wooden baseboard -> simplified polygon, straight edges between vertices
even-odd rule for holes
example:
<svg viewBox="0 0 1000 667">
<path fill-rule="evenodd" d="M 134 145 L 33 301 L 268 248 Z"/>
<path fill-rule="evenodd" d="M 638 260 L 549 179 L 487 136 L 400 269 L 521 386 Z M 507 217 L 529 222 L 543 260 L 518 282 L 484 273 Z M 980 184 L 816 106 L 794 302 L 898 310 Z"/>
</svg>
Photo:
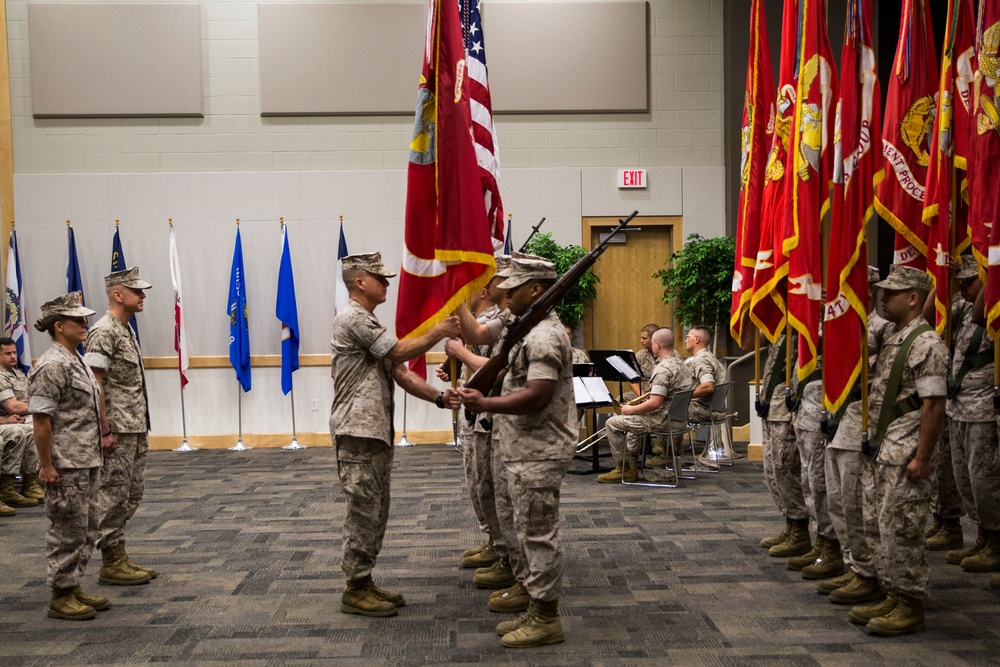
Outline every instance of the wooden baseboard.
<svg viewBox="0 0 1000 667">
<path fill-rule="evenodd" d="M 291 433 L 279 433 L 277 434 L 244 434 L 243 441 L 247 447 L 263 449 L 284 447 L 290 443 L 292 438 Z M 188 437 L 189 446 L 200 449 L 227 449 L 237 442 L 237 434 L 222 434 L 220 435 L 192 435 Z M 408 442 L 421 445 L 446 443 L 452 441 L 452 432 L 448 430 L 425 430 L 406 433 Z M 171 450 L 180 446 L 182 442 L 182 435 L 156 435 L 149 438 L 149 449 L 158 451 Z M 331 447 L 331 438 L 328 432 L 297 433 L 298 443 L 308 447 Z M 397 432 L 396 437 L 397 443 L 403 434 Z"/>
<path fill-rule="evenodd" d="M 733 441 L 741 442 L 750 440 L 750 424 L 732 427 L 732 433 Z"/>
<path fill-rule="evenodd" d="M 748 446 L 748 452 L 747 459 L 750 461 L 763 461 L 763 448 L 762 444 L 754 443 L 750 443 Z"/>
</svg>

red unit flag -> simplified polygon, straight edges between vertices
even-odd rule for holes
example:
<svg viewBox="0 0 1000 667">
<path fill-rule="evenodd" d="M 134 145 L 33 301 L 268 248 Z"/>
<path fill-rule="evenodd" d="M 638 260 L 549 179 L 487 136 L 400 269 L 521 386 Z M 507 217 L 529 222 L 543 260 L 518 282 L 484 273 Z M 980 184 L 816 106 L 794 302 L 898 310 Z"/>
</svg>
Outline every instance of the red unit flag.
<svg viewBox="0 0 1000 667">
<path fill-rule="evenodd" d="M 988 331 L 995 339 L 1000 333 L 1000 195 L 1000 130 L 1000 36 L 1000 1 L 980 0 L 976 31 L 976 66 L 974 96 L 973 139 L 975 146 L 970 150 L 974 162 L 969 167 L 970 189 L 970 227 L 989 231 L 988 265 L 985 302 Z"/>
<path fill-rule="evenodd" d="M 750 13 L 751 19 L 750 43 L 741 139 L 742 152 L 741 163 L 741 184 L 737 225 L 736 253 L 732 292 L 731 332 L 736 341 L 741 341 L 751 298 L 756 257 L 760 244 L 761 218 L 761 201 L 764 179 L 764 171 L 774 129 L 775 95 L 768 37 L 762 0 L 753 0 Z"/>
</svg>

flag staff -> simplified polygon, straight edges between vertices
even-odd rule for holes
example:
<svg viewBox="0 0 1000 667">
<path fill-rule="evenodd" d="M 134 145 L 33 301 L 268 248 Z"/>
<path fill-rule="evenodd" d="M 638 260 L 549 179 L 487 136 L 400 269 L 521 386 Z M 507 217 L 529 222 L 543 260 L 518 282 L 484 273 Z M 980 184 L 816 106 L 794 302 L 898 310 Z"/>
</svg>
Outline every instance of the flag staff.
<svg viewBox="0 0 1000 667">
<path fill-rule="evenodd" d="M 239 388 L 238 393 L 238 439 L 236 444 L 229 448 L 230 451 L 246 451 L 252 449 L 243 443 L 242 436 L 242 385 L 237 377 L 237 383 Z M 239 229 L 240 218 L 236 217 L 236 224 Z"/>
<path fill-rule="evenodd" d="M 294 388 L 292 385 L 289 390 L 291 405 L 292 433 L 292 439 L 290 443 L 282 448 L 286 450 L 296 450 L 307 449 L 297 441 L 297 437 L 295 415 Z M 279 217 L 279 223 L 282 231 L 284 232 L 285 228 L 285 224 L 282 217 Z"/>
<path fill-rule="evenodd" d="M 186 416 L 184 396 L 184 382 L 183 375 L 180 371 L 178 377 L 180 388 L 180 399 L 182 422 L 182 441 L 181 446 L 172 450 L 178 452 L 187 452 L 196 451 L 197 449 L 189 444 L 186 434 Z M 168 224 L 172 231 L 173 223 L 172 218 L 168 218 Z M 116 228 L 120 222 L 116 219 Z M 179 357 L 179 369 L 180 367 L 180 355 Z"/>
<path fill-rule="evenodd" d="M 406 431 L 407 411 L 407 392 L 404 391 L 403 398 L 403 425 L 402 434 L 400 440 L 394 444 L 397 447 L 409 447 L 414 445 L 414 443 L 408 440 Z"/>
</svg>

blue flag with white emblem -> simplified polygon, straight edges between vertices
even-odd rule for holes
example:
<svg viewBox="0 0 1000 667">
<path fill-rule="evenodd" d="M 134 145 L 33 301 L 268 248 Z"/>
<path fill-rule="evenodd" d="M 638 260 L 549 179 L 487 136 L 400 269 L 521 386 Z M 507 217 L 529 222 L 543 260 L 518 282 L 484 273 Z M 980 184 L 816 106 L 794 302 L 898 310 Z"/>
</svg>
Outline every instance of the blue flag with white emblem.
<svg viewBox="0 0 1000 667">
<path fill-rule="evenodd" d="M 230 322 L 229 358 L 244 392 L 251 390 L 250 339 L 249 335 L 245 276 L 240 232 L 237 228 L 231 274 L 228 303 L 228 314 Z"/>
<path fill-rule="evenodd" d="M 66 272 L 67 286 L 67 293 L 79 291 L 81 295 L 81 304 L 85 305 L 84 293 L 76 247 L 74 229 L 68 224 L 68 259 Z M 77 348 L 80 354 L 84 354 L 84 348 L 82 344 Z"/>
<path fill-rule="evenodd" d="M 31 363 L 31 356 L 27 332 L 27 328 L 23 313 L 22 295 L 23 289 L 17 243 L 16 233 L 12 228 L 9 239 L 4 326 L 4 335 L 14 340 L 17 352 L 19 368 L 26 374 L 30 369 Z"/>
<path fill-rule="evenodd" d="M 281 380 L 283 393 L 288 394 L 292 388 L 292 373 L 299 368 L 299 330 L 293 272 L 287 235 L 287 227 L 282 225 L 282 251 L 280 261 L 277 288 L 276 308 L 275 313 L 282 325 L 281 336 L 282 365 Z"/>
<path fill-rule="evenodd" d="M 119 229 L 116 227 L 113 239 L 111 270 L 112 272 L 124 270 L 128 268 L 124 256 L 120 238 Z M 141 345 L 135 314 L 130 319 L 130 324 L 135 334 L 137 342 Z"/>
</svg>

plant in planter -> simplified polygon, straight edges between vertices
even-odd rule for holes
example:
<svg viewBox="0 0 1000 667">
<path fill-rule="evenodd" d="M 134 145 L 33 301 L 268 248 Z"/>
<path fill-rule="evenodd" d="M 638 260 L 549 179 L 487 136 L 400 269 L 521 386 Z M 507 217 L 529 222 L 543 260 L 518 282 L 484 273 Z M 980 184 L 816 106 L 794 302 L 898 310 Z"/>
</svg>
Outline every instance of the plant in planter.
<svg viewBox="0 0 1000 667">
<path fill-rule="evenodd" d="M 589 269 L 556 307 L 555 311 L 560 320 L 575 331 L 583 320 L 585 305 L 596 297 L 596 284 L 600 279 Z M 556 272 L 560 276 L 588 252 L 585 248 L 577 245 L 561 245 L 552 239 L 552 233 L 539 233 L 533 237 L 524 251 L 545 258 L 555 264 Z"/>
<path fill-rule="evenodd" d="M 690 234 L 683 248 L 672 254 L 665 264 L 670 264 L 667 268 L 659 270 L 653 275 L 664 288 L 662 300 L 667 305 L 673 304 L 675 315 L 683 326 L 703 325 L 713 331 L 714 345 L 717 349 L 720 326 L 729 321 L 732 293 L 732 281 L 735 252 L 735 238 L 729 237 L 705 238 L 697 234 Z"/>
</svg>

